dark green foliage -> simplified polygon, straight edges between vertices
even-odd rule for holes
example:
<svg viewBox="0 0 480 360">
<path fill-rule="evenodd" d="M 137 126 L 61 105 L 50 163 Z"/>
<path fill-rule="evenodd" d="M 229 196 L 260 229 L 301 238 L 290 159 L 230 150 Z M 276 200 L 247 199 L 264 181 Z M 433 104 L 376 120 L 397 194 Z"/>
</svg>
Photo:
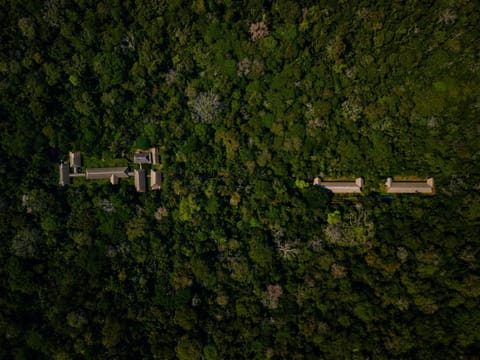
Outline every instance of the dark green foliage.
<svg viewBox="0 0 480 360">
<path fill-rule="evenodd" d="M 0 358 L 29 359 L 368 359 L 474 359 L 480 352 L 480 274 L 479 261 L 480 207 L 479 36 L 480 8 L 477 1 L 276 1 L 148 0 L 124 1 L 63 0 L 27 1 L 0 1 L 0 298 Z M 78 179 L 64 189 L 57 186 L 57 164 L 72 150 L 81 150 L 86 166 L 131 165 L 132 150 L 159 147 L 163 180 L 162 191 L 136 194 L 131 180 L 122 180 L 119 185 Z M 385 197 L 379 185 L 386 176 L 435 176 L 435 196 L 406 195 Z M 356 197 L 336 196 L 310 183 L 319 175 L 331 178 L 365 178 L 365 193 Z"/>
</svg>

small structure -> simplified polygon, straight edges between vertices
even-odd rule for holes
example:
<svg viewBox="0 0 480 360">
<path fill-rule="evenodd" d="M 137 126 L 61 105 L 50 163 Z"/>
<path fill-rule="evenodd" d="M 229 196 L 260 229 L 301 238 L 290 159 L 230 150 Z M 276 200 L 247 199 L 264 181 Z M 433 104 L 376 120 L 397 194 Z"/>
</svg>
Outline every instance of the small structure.
<svg viewBox="0 0 480 360">
<path fill-rule="evenodd" d="M 417 181 L 394 182 L 392 177 L 388 177 L 385 183 L 387 193 L 433 193 L 434 182 L 434 178 L 428 178 L 425 182 Z"/>
<path fill-rule="evenodd" d="M 117 185 L 119 181 L 119 177 L 115 174 L 112 174 L 110 177 L 110 181 L 112 185 Z"/>
<path fill-rule="evenodd" d="M 135 187 L 138 193 L 139 192 L 145 192 L 146 190 L 146 179 L 145 170 L 143 169 L 135 169 L 134 172 L 134 177 Z"/>
<path fill-rule="evenodd" d="M 119 179 L 128 177 L 128 167 L 113 167 L 109 168 L 86 168 L 86 180 L 105 179 L 110 179 L 111 184 L 118 184 Z"/>
<path fill-rule="evenodd" d="M 161 178 L 161 172 L 159 171 L 151 170 L 150 175 L 150 186 L 151 190 L 160 190 L 161 188 L 162 179 Z"/>
<path fill-rule="evenodd" d="M 33 209 L 31 205 L 30 197 L 28 194 L 24 194 L 23 196 L 22 194 L 22 207 L 24 207 L 25 208 L 27 213 L 31 214 L 33 211 Z"/>
<path fill-rule="evenodd" d="M 78 168 L 82 167 L 81 166 L 81 155 L 79 151 L 74 151 L 76 152 L 71 152 L 69 153 L 70 163 L 70 167 L 73 168 L 73 171 L 75 174 L 78 173 Z"/>
<path fill-rule="evenodd" d="M 134 154 L 134 163 L 143 164 L 151 164 L 152 162 L 152 155 L 150 152 L 142 151 L 136 151 Z"/>
<path fill-rule="evenodd" d="M 316 177 L 313 182 L 313 186 L 319 186 L 335 193 L 361 193 L 364 183 L 363 178 L 360 177 L 355 180 L 355 182 L 336 182 L 332 181 L 324 182 L 318 177 Z"/>
<path fill-rule="evenodd" d="M 60 186 L 64 186 L 70 184 L 70 170 L 69 166 L 68 166 L 62 162 L 59 166 L 59 184 Z"/>
</svg>

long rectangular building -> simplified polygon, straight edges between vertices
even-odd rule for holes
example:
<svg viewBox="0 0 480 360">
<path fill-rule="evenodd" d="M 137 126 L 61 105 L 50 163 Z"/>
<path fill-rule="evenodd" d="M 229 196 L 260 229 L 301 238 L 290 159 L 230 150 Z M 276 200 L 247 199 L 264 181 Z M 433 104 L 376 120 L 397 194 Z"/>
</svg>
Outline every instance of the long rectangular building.
<svg viewBox="0 0 480 360">
<path fill-rule="evenodd" d="M 388 177 L 385 184 L 387 193 L 433 193 L 434 182 L 433 178 L 429 178 L 423 182 L 418 181 L 414 181 L 394 182 L 392 178 Z"/>
<path fill-rule="evenodd" d="M 151 169 L 150 176 L 150 184 L 151 190 L 160 190 L 162 184 L 161 173 L 160 171 L 152 170 Z"/>
<path fill-rule="evenodd" d="M 134 177 L 135 187 L 138 193 L 139 192 L 145 192 L 146 190 L 146 179 L 145 170 L 143 169 L 135 169 L 134 172 Z"/>
<path fill-rule="evenodd" d="M 318 177 L 314 179 L 313 185 L 321 187 L 326 189 L 334 193 L 361 193 L 363 185 L 363 178 L 358 178 L 353 182 L 336 182 L 332 181 L 324 182 Z"/>
<path fill-rule="evenodd" d="M 151 148 L 152 162 L 153 165 L 159 164 L 159 159 L 158 148 L 154 147 L 155 148 Z"/>
<path fill-rule="evenodd" d="M 128 178 L 128 167 L 108 167 L 104 168 L 86 168 L 86 180 L 105 179 L 110 179 L 112 184 L 117 184 L 120 178 Z"/>
<path fill-rule="evenodd" d="M 63 163 L 62 162 L 59 166 L 59 184 L 60 186 L 64 186 L 70 184 L 70 170 L 69 166 Z"/>
</svg>

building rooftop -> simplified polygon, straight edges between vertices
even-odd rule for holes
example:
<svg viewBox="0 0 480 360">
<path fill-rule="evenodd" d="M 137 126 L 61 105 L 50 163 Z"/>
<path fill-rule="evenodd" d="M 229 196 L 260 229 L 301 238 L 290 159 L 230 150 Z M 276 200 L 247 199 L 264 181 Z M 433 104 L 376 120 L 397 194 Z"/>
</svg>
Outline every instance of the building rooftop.
<svg viewBox="0 0 480 360">
<path fill-rule="evenodd" d="M 134 163 L 145 164 L 153 164 L 155 165 L 159 163 L 159 158 L 158 149 L 155 147 L 148 150 L 136 150 L 134 154 Z"/>
<path fill-rule="evenodd" d="M 119 181 L 119 177 L 117 175 L 113 174 L 110 177 L 110 181 L 112 185 L 117 185 Z"/>
<path fill-rule="evenodd" d="M 78 151 L 74 151 L 76 152 L 71 152 L 69 153 L 70 163 L 70 167 L 77 168 L 77 167 L 81 167 L 81 153 Z"/>
<path fill-rule="evenodd" d="M 128 178 L 128 167 L 108 167 L 104 168 L 86 168 L 86 180 L 99 179 L 111 179 L 112 175 L 118 178 Z"/>
<path fill-rule="evenodd" d="M 155 165 L 159 163 L 159 159 L 158 150 L 155 146 L 154 148 L 150 148 L 152 149 L 150 150 L 152 155 L 152 164 L 154 164 Z"/>
<path fill-rule="evenodd" d="M 59 184 L 60 186 L 64 186 L 70 184 L 70 170 L 69 166 L 63 163 L 62 162 L 59 166 Z"/>
<path fill-rule="evenodd" d="M 150 175 L 150 184 L 151 190 L 160 190 L 161 188 L 162 183 L 161 172 L 159 171 L 151 170 Z"/>
<path fill-rule="evenodd" d="M 392 178 L 388 177 L 385 183 L 387 193 L 433 193 L 434 182 L 433 178 L 430 178 L 425 181 L 414 181 L 394 182 Z"/>
<path fill-rule="evenodd" d="M 138 193 L 139 192 L 145 192 L 146 190 L 146 179 L 145 170 L 143 169 L 135 169 L 134 172 L 134 177 L 135 187 Z"/>
<path fill-rule="evenodd" d="M 143 164 L 151 164 L 152 162 L 152 155 L 150 152 L 144 151 L 136 151 L 134 154 L 134 163 Z"/>
<path fill-rule="evenodd" d="M 312 185 L 321 187 L 333 192 L 334 193 L 361 193 L 363 185 L 363 178 L 358 178 L 353 182 L 339 182 L 331 181 L 323 182 L 320 177 L 316 177 Z"/>
</svg>

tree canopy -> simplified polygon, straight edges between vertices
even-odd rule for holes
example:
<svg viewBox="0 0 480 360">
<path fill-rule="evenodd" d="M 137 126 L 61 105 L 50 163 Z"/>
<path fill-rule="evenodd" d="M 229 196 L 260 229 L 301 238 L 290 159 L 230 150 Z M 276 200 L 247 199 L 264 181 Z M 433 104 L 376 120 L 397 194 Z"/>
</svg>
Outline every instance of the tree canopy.
<svg viewBox="0 0 480 360">
<path fill-rule="evenodd" d="M 480 5 L 475 1 L 339 1 L 91 0 L 1 1 L 0 7 L 0 358 L 29 359 L 131 358 L 152 359 L 335 359 L 476 358 L 480 352 L 480 192 L 480 92 L 479 39 Z M 75 180 L 67 187 L 58 187 L 58 164 L 73 150 L 81 151 L 86 166 L 128 166 L 135 150 L 158 146 L 163 180 L 161 191 L 137 194 L 131 179 L 119 182 Z M 381 184 L 388 176 L 435 177 L 435 195 L 408 194 L 383 197 Z M 334 195 L 311 185 L 316 175 L 332 179 L 364 177 L 364 192 L 354 197 Z"/>
</svg>

